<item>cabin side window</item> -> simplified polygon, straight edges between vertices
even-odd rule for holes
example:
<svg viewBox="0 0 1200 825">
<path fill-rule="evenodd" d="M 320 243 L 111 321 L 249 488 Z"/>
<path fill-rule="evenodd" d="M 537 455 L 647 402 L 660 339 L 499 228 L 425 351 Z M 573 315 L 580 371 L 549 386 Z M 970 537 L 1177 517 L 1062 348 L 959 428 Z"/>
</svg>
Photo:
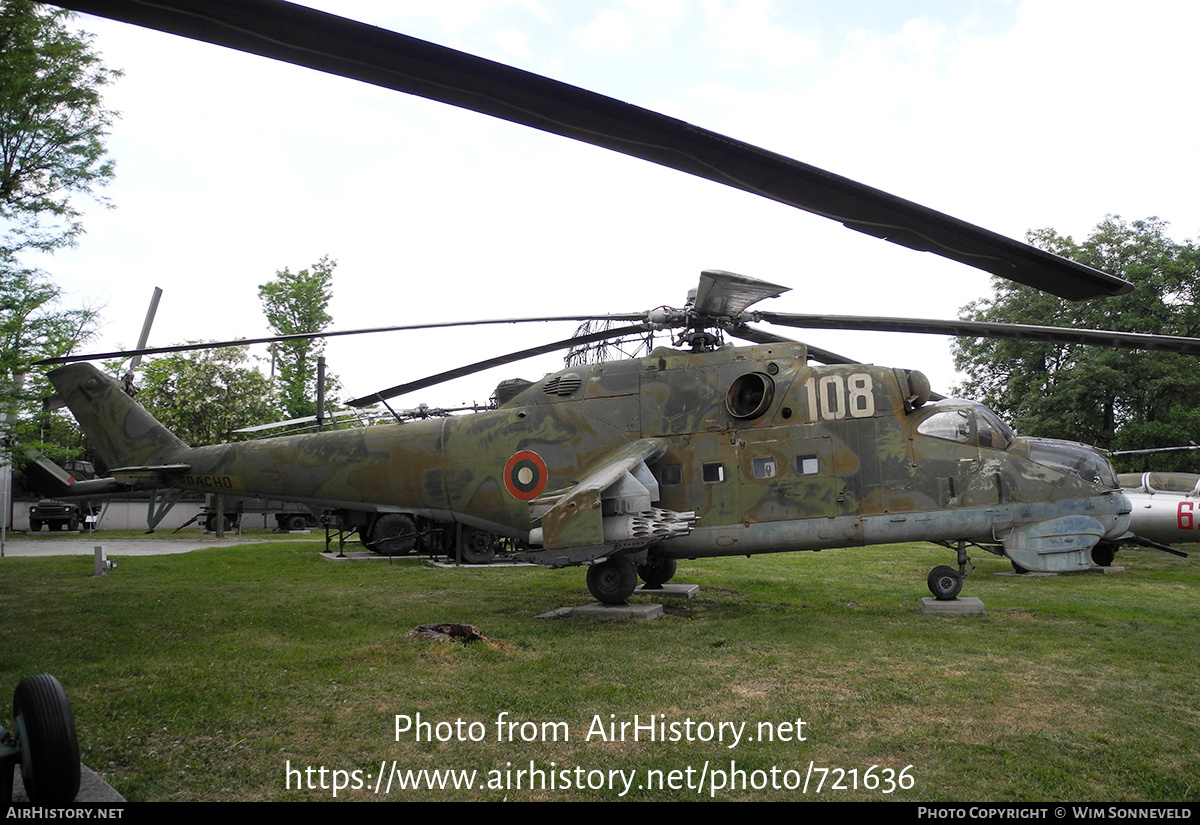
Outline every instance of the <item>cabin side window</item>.
<svg viewBox="0 0 1200 825">
<path fill-rule="evenodd" d="M 753 471 L 755 479 L 768 479 L 776 477 L 777 473 L 777 461 L 772 457 L 761 457 L 753 459 Z"/>
<path fill-rule="evenodd" d="M 796 470 L 799 475 L 813 475 L 819 473 L 819 464 L 817 454 L 806 454 L 804 455 L 798 455 L 796 459 Z"/>
<path fill-rule="evenodd" d="M 720 483 L 725 480 L 724 465 L 722 462 L 707 462 L 702 465 L 702 480 L 706 483 Z"/>
<path fill-rule="evenodd" d="M 952 409 L 935 413 L 924 420 L 917 426 L 917 433 L 960 443 L 970 443 L 972 439 L 971 428 L 972 417 L 968 411 L 960 409 Z"/>
</svg>

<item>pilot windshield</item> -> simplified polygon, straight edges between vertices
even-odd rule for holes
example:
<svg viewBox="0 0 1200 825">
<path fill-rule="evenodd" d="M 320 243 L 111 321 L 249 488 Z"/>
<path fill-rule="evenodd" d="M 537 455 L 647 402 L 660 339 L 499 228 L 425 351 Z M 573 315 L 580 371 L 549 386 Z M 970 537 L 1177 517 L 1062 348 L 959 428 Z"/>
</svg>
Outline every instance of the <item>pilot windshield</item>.
<svg viewBox="0 0 1200 825">
<path fill-rule="evenodd" d="M 1119 486 L 1115 473 L 1107 459 L 1088 447 L 1079 444 L 1046 440 L 1035 440 L 1031 442 L 1029 456 L 1031 460 L 1043 465 L 1077 477 L 1087 482 L 1099 485 L 1113 490 Z"/>
</svg>

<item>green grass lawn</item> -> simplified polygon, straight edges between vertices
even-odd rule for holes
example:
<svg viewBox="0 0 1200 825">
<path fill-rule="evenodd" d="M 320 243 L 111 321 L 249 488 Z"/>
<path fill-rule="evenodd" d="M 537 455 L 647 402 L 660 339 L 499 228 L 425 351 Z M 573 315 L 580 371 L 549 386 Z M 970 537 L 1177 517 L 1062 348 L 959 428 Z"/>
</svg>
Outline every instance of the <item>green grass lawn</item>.
<svg viewBox="0 0 1200 825">
<path fill-rule="evenodd" d="M 682 563 L 676 580 L 701 584 L 699 598 L 668 606 L 668 616 L 650 623 L 534 618 L 538 613 L 589 601 L 581 569 L 437 570 L 417 561 L 332 564 L 318 558 L 319 541 L 291 541 L 123 559 L 108 578 L 93 580 L 91 557 L 0 559 L 0 685 L 9 692 L 23 676 L 48 671 L 62 679 L 74 710 L 84 760 L 131 800 L 331 799 L 333 791 L 300 789 L 285 769 L 322 768 L 359 773 L 364 786 L 385 768 L 477 771 L 475 789 L 391 790 L 388 799 L 609 799 L 623 791 L 621 776 L 635 777 L 626 799 L 709 799 L 713 781 L 736 784 L 714 792 L 718 799 L 893 799 L 913 801 L 1200 801 L 1200 564 L 1153 551 L 1121 550 L 1125 574 L 1021 578 L 997 576 L 1009 563 L 979 552 L 963 593 L 984 600 L 987 618 L 925 616 L 917 612 L 930 567 L 952 561 L 951 552 L 922 544 Z M 632 722 L 634 716 L 675 723 L 744 724 L 742 741 L 606 741 L 588 733 L 594 722 Z M 494 641 L 467 646 L 407 639 L 409 629 L 432 621 L 472 623 Z M 438 732 L 485 733 L 484 741 L 415 741 L 411 732 L 396 738 L 396 717 L 418 714 Z M 533 761 L 554 789 L 508 788 Z M 510 741 L 497 741 L 496 719 L 518 722 Z M 759 741 L 759 722 L 778 726 L 783 741 Z M 596 782 L 603 771 L 605 788 L 564 789 L 565 779 Z M 338 799 L 376 798 L 365 788 L 339 790 Z M 809 776 L 809 790 L 771 788 Z M 888 776 L 909 786 L 884 794 Z"/>
</svg>

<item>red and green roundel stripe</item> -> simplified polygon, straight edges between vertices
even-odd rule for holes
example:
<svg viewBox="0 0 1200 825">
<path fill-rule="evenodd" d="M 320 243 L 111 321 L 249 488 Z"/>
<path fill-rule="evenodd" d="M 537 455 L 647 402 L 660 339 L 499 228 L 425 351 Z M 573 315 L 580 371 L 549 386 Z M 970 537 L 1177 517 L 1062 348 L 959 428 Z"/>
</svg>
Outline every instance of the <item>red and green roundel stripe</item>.
<svg viewBox="0 0 1200 825">
<path fill-rule="evenodd" d="M 507 462 L 504 471 L 504 483 L 509 493 L 519 500 L 531 501 L 541 494 L 547 484 L 547 469 L 544 461 L 536 452 L 522 450 L 514 454 Z"/>
</svg>

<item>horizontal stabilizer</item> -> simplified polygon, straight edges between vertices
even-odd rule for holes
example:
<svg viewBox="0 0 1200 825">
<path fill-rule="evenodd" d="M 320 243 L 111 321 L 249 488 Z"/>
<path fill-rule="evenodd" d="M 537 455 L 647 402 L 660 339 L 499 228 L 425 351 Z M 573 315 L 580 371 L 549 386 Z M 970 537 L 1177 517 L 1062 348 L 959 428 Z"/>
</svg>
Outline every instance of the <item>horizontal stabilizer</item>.
<svg viewBox="0 0 1200 825">
<path fill-rule="evenodd" d="M 179 475 L 186 472 L 191 468 L 189 464 L 169 464 L 167 465 L 156 465 L 136 466 L 117 468 L 111 471 L 116 479 L 138 488 L 147 489 L 170 486 L 171 481 L 170 477 Z"/>
</svg>

